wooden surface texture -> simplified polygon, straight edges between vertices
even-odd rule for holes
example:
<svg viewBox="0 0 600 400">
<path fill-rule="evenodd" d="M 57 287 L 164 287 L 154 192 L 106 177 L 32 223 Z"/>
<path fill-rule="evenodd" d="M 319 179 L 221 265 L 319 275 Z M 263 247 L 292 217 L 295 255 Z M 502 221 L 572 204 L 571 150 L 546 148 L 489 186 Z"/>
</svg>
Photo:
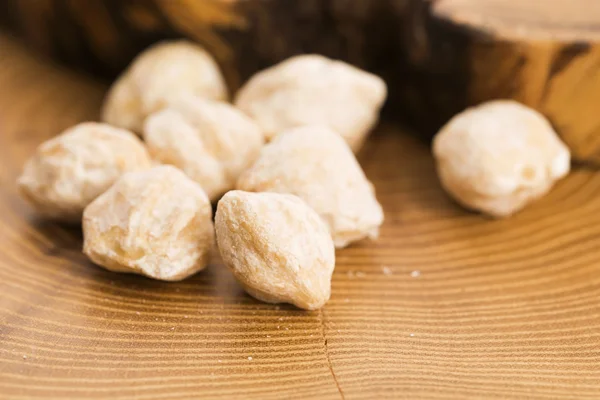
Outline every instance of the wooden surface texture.
<svg viewBox="0 0 600 400">
<path fill-rule="evenodd" d="M 600 398 L 600 173 L 579 167 L 546 197 L 512 219 L 496 222 L 460 209 L 441 191 L 427 144 L 389 124 L 379 128 L 359 157 L 384 207 L 386 218 L 379 241 L 365 242 L 338 252 L 331 301 L 319 312 L 304 312 L 289 306 L 266 305 L 246 296 L 227 270 L 216 259 L 208 269 L 181 283 L 163 283 L 135 276 L 110 273 L 89 263 L 81 253 L 81 230 L 43 221 L 16 194 L 14 180 L 36 145 L 74 123 L 96 118 L 105 86 L 35 58 L 12 41 L 0 37 L 0 315 L 0 398 L 15 399 L 55 398 L 166 399 L 212 398 L 289 399 L 476 398 L 595 399 Z"/>
</svg>

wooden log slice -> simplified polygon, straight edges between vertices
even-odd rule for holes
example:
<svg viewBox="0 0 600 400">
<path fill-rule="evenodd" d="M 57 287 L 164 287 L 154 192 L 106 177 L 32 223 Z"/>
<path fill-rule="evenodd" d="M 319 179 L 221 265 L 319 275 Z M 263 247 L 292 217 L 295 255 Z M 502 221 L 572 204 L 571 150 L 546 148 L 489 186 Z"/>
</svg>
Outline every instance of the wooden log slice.
<svg viewBox="0 0 600 400">
<path fill-rule="evenodd" d="M 593 0 L 540 0 L 518 1 L 496 0 L 441 0 L 433 1 L 413 0 L 411 4 L 405 32 L 402 39 L 404 43 L 399 48 L 402 54 L 398 74 L 401 81 L 397 86 L 398 108 L 412 124 L 431 134 L 453 115 L 470 105 L 497 98 L 513 98 L 539 110 L 548 117 L 578 160 L 600 163 L 600 33 L 600 2 Z"/>
<path fill-rule="evenodd" d="M 206 270 L 182 282 L 161 282 L 130 274 L 114 273 L 93 265 L 83 256 L 81 230 L 43 220 L 18 195 L 15 182 L 26 160 L 41 142 L 78 122 L 97 118 L 105 86 L 40 60 L 0 35 L 0 340 L 0 399 L 49 399 L 169 400 L 178 399 L 274 400 L 411 399 L 597 399 L 600 392 L 600 248 L 600 174 L 579 167 L 546 196 L 509 220 L 491 220 L 459 208 L 441 189 L 428 146 L 393 125 L 381 126 L 360 153 L 360 161 L 375 189 L 387 217 L 378 240 L 359 243 L 337 252 L 331 299 L 321 311 L 306 312 L 287 305 L 266 304 L 247 296 L 217 256 Z"/>
</svg>

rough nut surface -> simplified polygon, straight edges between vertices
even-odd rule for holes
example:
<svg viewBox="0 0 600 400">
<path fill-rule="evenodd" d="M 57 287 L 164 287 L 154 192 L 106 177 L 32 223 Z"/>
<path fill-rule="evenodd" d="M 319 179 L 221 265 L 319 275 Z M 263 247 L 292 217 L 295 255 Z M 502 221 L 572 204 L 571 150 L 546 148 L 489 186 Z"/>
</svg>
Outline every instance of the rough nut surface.
<svg viewBox="0 0 600 400">
<path fill-rule="evenodd" d="M 212 99 L 221 100 L 227 99 L 227 87 L 217 64 L 210 54 L 197 44 L 183 40 L 158 43 L 136 57 L 128 68 L 113 85 L 108 93 L 103 107 L 102 118 L 105 122 L 141 133 L 144 120 L 149 114 L 163 108 L 172 100 L 185 93 L 189 93 Z"/>
<path fill-rule="evenodd" d="M 19 192 L 35 206 L 40 213 L 48 217 L 69 222 L 79 222 L 85 206 L 111 186 L 123 173 L 151 168 L 150 158 L 141 141 L 131 132 L 100 123 L 87 122 L 79 124 L 40 145 L 33 156 L 26 162 L 23 173 L 18 180 Z"/>
<path fill-rule="evenodd" d="M 252 167 L 239 177 L 237 189 L 254 192 L 276 192 L 293 194 L 301 198 L 317 212 L 326 223 L 331 233 L 336 247 L 343 247 L 354 241 L 367 237 L 377 238 L 378 230 L 383 221 L 383 211 L 375 196 L 373 186 L 367 179 L 351 150 L 341 137 L 330 129 L 316 126 L 297 127 L 284 132 L 263 148 L 258 159 Z"/>
<path fill-rule="evenodd" d="M 188 178 L 184 173 L 172 166 L 158 166 L 146 171 L 129 173 L 122 176 L 110 189 L 100 196 L 85 209 L 83 217 L 84 253 L 95 263 L 113 271 L 135 273 L 161 280 L 172 281 L 183 279 L 206 267 L 210 249 L 213 243 L 212 209 L 208 198 L 199 185 Z"/>
<path fill-rule="evenodd" d="M 326 227 L 315 212 L 296 196 L 271 193 L 251 193 L 240 191 L 230 191 L 219 201 L 215 221 L 217 240 L 220 252 L 225 264 L 231 269 L 235 277 L 249 294 L 260 300 L 271 303 L 287 302 L 304 309 L 313 310 L 322 307 L 330 297 L 331 279 L 335 264 L 335 255 L 333 243 Z"/>
<path fill-rule="evenodd" d="M 229 104 L 204 99 L 197 96 L 188 95 L 180 97 L 167 108 L 148 117 L 144 127 L 144 137 L 151 155 L 157 161 L 176 166 L 201 185 L 213 202 L 228 190 L 233 189 L 239 175 L 255 161 L 264 142 L 264 137 L 260 129 L 251 119 Z"/>
<path fill-rule="evenodd" d="M 469 208 L 483 212 L 495 217 L 503 217 L 508 216 L 521 209 L 528 203 L 546 194 L 557 180 L 565 176 L 570 170 L 570 154 L 568 148 L 562 143 L 548 121 L 539 113 L 514 101 L 500 100 L 486 103 L 476 107 L 470 108 L 451 119 L 439 132 L 434 139 L 433 150 L 437 163 L 437 169 L 442 185 L 458 202 Z"/>
<path fill-rule="evenodd" d="M 379 111 L 387 95 L 387 90 L 384 81 L 378 77 L 342 62 L 315 55 L 303 55 L 294 57 L 254 75 L 238 92 L 235 102 L 236 106 L 256 120 L 265 132 L 269 140 L 282 131 L 294 127 L 313 124 L 326 126 L 341 134 L 353 150 L 357 151 L 378 119 Z"/>
</svg>

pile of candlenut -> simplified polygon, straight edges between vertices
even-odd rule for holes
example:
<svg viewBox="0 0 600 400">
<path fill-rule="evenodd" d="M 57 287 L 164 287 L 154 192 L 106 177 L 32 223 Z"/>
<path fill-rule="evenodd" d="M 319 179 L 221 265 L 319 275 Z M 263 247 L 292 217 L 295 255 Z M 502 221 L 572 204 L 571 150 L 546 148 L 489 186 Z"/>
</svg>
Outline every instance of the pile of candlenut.
<svg viewBox="0 0 600 400">
<path fill-rule="evenodd" d="M 386 85 L 380 78 L 344 63 L 316 55 L 297 56 L 256 74 L 240 89 L 232 104 L 227 102 L 228 91 L 215 60 L 199 46 L 185 41 L 159 43 L 138 56 L 107 93 L 101 122 L 84 122 L 41 144 L 26 165 L 18 182 L 21 194 L 43 215 L 62 222 L 83 222 L 84 252 L 94 263 L 113 271 L 135 273 L 166 281 L 182 280 L 207 266 L 215 238 L 222 259 L 248 294 L 268 303 L 286 302 L 308 310 L 321 308 L 330 297 L 331 279 L 335 264 L 335 250 L 365 238 L 376 239 L 384 217 L 373 188 L 354 156 L 377 121 L 380 109 L 386 98 Z M 434 139 L 434 151 L 442 184 L 460 203 L 495 216 L 507 216 L 548 191 L 569 169 L 569 153 L 543 116 L 514 102 L 494 102 L 469 110 L 451 120 Z M 213 224 L 212 205 L 217 201 L 217 208 Z"/>
<path fill-rule="evenodd" d="M 253 76 L 239 92 L 233 104 L 227 103 L 228 91 L 214 58 L 199 46 L 185 41 L 159 43 L 138 56 L 108 92 L 102 112 L 102 123 L 86 122 L 71 128 L 39 146 L 34 156 L 28 161 L 18 183 L 21 192 L 44 216 L 66 222 L 83 222 L 84 253 L 95 263 L 112 271 L 135 273 L 166 281 L 181 280 L 207 267 L 215 237 L 223 260 L 248 293 L 265 302 L 287 302 L 305 309 L 320 309 L 329 299 L 336 247 L 340 248 L 367 237 L 376 238 L 383 219 L 382 209 L 369 182 L 354 155 L 378 119 L 380 109 L 386 98 L 386 85 L 380 78 L 344 63 L 316 55 L 297 56 Z M 219 202 L 214 220 L 211 203 Z"/>
</svg>

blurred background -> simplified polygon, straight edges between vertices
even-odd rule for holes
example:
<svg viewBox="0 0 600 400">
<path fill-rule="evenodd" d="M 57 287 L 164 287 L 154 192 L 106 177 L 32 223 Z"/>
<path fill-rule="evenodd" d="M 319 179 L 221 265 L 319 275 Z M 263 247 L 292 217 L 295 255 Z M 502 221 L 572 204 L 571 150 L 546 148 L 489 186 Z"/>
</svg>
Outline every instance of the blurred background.
<svg viewBox="0 0 600 400">
<path fill-rule="evenodd" d="M 0 3 L 0 25 L 41 53 L 110 81 L 142 50 L 161 39 L 185 37 L 202 44 L 218 61 L 233 92 L 253 73 L 293 55 L 304 53 L 318 53 L 346 61 L 382 76 L 388 84 L 390 96 L 384 114 L 415 128 L 420 135 L 431 137 L 442 124 L 465 107 L 493 99 L 512 98 L 544 113 L 571 149 L 575 159 L 600 165 L 600 117 L 596 111 L 600 90 L 600 1 L 593 0 L 203 0 L 5 0 Z"/>
</svg>

